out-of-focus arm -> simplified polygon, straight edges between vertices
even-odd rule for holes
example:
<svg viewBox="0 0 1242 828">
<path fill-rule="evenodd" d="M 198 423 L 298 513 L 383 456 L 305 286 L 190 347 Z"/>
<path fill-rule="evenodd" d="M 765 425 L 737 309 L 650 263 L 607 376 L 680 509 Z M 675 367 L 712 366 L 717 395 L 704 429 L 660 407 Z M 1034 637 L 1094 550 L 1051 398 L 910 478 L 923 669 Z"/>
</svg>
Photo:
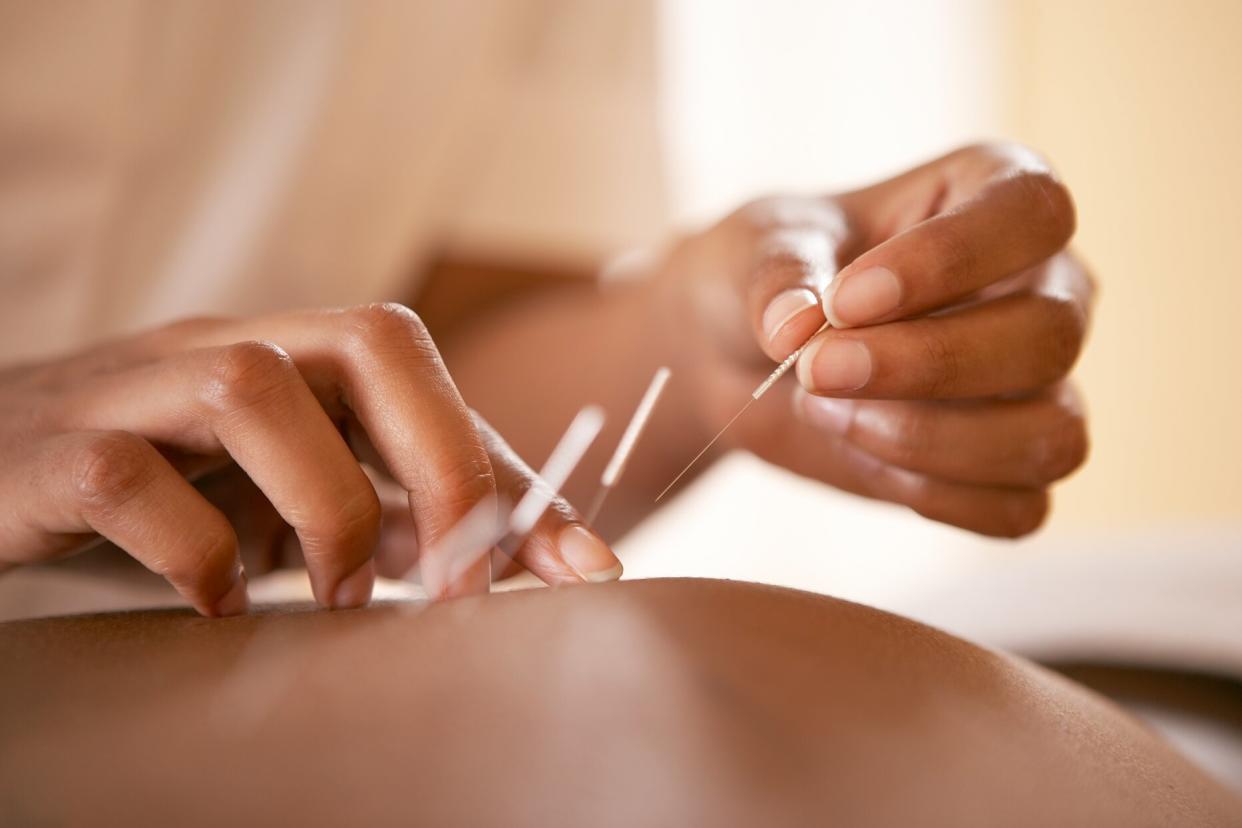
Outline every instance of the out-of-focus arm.
<svg viewBox="0 0 1242 828">
<path fill-rule="evenodd" d="M 605 429 L 568 487 L 570 501 L 583 508 L 593 495 L 600 473 L 653 374 L 669 355 L 653 316 L 655 305 L 643 280 L 601 287 L 587 272 L 442 261 L 436 266 L 414 306 L 433 333 L 452 374 L 469 405 L 479 410 L 534 467 L 540 464 L 577 409 L 590 402 L 605 406 L 608 418 Z M 689 448 L 695 450 L 705 439 L 684 386 L 674 375 L 618 487 L 611 496 L 598 527 L 608 536 L 617 536 L 652 510 L 654 497 L 680 469 Z"/>
</svg>

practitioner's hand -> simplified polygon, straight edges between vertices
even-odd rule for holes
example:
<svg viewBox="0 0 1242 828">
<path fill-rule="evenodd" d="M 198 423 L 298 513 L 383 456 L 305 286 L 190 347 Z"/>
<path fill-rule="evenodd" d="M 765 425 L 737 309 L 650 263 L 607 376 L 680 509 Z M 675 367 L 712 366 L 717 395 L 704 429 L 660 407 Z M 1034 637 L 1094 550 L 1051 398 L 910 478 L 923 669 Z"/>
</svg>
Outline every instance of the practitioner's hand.
<svg viewBox="0 0 1242 828">
<path fill-rule="evenodd" d="M 0 568 L 61 558 L 105 537 L 168 581 L 202 614 L 233 615 L 248 607 L 240 547 L 246 548 L 248 567 L 281 544 L 292 527 L 319 603 L 332 607 L 353 607 L 369 601 L 376 573 L 400 577 L 418 561 L 428 593 L 440 597 L 488 591 L 489 554 L 463 567 L 434 553 L 453 551 L 436 541 L 477 504 L 501 497 L 515 503 L 536 477 L 465 405 L 424 327 L 413 313 L 398 305 L 375 305 L 343 310 L 307 311 L 246 320 L 192 320 L 103 346 L 64 360 L 7 369 L 0 377 Z M 516 556 L 518 562 L 551 584 L 616 575 L 620 564 L 565 501 L 557 499 Z M 359 460 L 378 468 L 383 490 L 400 490 L 405 507 L 385 510 Z M 189 481 L 204 477 L 202 493 Z M 203 493 L 218 495 L 214 506 Z"/>
<path fill-rule="evenodd" d="M 1047 514 L 1049 486 L 1082 464 L 1088 447 L 1084 418 L 1076 393 L 1065 378 L 1077 358 L 1087 329 L 1093 296 L 1092 278 L 1065 246 L 1076 223 L 1070 195 L 1040 157 L 1019 146 L 983 146 L 964 149 L 867 189 L 829 197 L 768 199 L 746 206 L 704 234 L 686 240 L 671 253 L 658 284 L 689 362 L 679 374 L 698 383 L 696 398 L 703 401 L 704 433 L 710 434 L 734 413 L 761 378 L 829 319 L 834 327 L 818 335 L 799 360 L 796 379 L 776 388 L 730 432 L 730 441 L 783 466 L 859 494 L 904 504 L 925 516 L 986 534 L 1016 536 L 1034 530 Z"/>
</svg>

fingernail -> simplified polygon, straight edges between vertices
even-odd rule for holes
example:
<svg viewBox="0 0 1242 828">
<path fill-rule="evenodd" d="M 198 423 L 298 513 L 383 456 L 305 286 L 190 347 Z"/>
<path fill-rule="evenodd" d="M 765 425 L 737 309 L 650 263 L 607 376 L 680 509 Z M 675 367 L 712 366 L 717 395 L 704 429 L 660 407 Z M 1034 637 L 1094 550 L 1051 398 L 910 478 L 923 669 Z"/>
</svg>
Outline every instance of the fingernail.
<svg viewBox="0 0 1242 828">
<path fill-rule="evenodd" d="M 829 288 L 829 300 L 825 304 L 825 313 L 836 327 L 864 324 L 879 319 L 897 309 L 901 302 L 902 286 L 896 275 L 889 269 L 881 267 L 871 267 L 840 279 Z"/>
<path fill-rule="evenodd" d="M 370 601 L 375 581 L 375 572 L 373 562 L 369 559 L 342 581 L 337 587 L 333 595 L 332 608 L 337 609 L 353 608 L 365 605 Z"/>
<path fill-rule="evenodd" d="M 603 541 L 591 531 L 581 525 L 573 525 L 562 530 L 559 540 L 559 549 L 563 558 L 586 582 L 599 582 L 616 580 L 621 576 L 623 569 L 622 564 Z"/>
<path fill-rule="evenodd" d="M 810 346 L 799 360 L 797 367 L 798 378 L 805 388 L 814 392 L 829 392 L 852 391 L 862 388 L 871 379 L 872 361 L 869 351 L 865 345 L 858 341 L 832 338 L 822 338 Z"/>
<path fill-rule="evenodd" d="M 817 305 L 818 301 L 813 293 L 805 288 L 795 288 L 779 293 L 770 303 L 763 314 L 762 323 L 764 332 L 769 344 L 773 342 L 780 331 L 788 322 L 804 311 Z"/>
<path fill-rule="evenodd" d="M 239 574 L 237 579 L 227 593 L 216 605 L 215 611 L 217 616 L 222 617 L 240 615 L 246 613 L 249 607 L 246 578 L 244 574 Z"/>
<path fill-rule="evenodd" d="M 825 431 L 836 434 L 847 434 L 854 417 L 855 406 L 852 400 L 835 398 L 817 397 L 804 392 L 801 404 L 802 418 L 810 424 Z"/>
</svg>

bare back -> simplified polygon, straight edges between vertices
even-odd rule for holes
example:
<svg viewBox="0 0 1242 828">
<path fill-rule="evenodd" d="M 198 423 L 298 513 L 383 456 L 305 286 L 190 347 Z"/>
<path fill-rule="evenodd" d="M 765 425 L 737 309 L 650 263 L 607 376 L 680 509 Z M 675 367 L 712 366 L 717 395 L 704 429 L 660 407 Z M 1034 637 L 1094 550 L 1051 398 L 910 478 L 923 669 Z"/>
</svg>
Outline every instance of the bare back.
<svg viewBox="0 0 1242 828">
<path fill-rule="evenodd" d="M 928 825 L 1222 825 L 1242 823 L 1239 802 L 1111 704 L 1051 673 L 889 614 L 830 598 L 744 583 L 664 579 L 518 593 L 432 605 L 387 605 L 352 611 L 274 611 L 216 621 L 168 610 L 0 624 L 0 822 L 7 824 L 228 824 L 232 823 L 501 825 L 769 824 Z"/>
</svg>

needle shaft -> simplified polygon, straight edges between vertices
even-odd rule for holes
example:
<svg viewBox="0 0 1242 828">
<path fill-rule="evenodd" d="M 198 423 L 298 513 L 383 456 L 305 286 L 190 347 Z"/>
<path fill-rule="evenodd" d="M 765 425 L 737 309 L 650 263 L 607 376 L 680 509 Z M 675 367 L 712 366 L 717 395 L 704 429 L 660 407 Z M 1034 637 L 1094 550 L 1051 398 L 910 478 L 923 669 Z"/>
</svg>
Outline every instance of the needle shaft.
<svg viewBox="0 0 1242 828">
<path fill-rule="evenodd" d="M 608 495 L 619 480 L 638 441 L 644 431 L 654 409 L 671 375 L 670 369 L 661 366 L 656 372 L 625 430 L 609 462 L 602 473 L 599 487 L 585 516 L 587 524 L 594 523 Z"/>
<path fill-rule="evenodd" d="M 655 503 L 659 501 L 695 464 L 745 412 L 757 399 L 752 396 L 743 407 L 711 440 L 659 494 L 655 499 Z"/>
<path fill-rule="evenodd" d="M 815 337 L 830 326 L 827 321 L 773 370 L 763 382 L 758 385 L 747 402 L 733 417 L 657 496 L 654 501 L 657 502 L 695 465 L 732 425 L 786 373 L 790 370 Z"/>
</svg>

